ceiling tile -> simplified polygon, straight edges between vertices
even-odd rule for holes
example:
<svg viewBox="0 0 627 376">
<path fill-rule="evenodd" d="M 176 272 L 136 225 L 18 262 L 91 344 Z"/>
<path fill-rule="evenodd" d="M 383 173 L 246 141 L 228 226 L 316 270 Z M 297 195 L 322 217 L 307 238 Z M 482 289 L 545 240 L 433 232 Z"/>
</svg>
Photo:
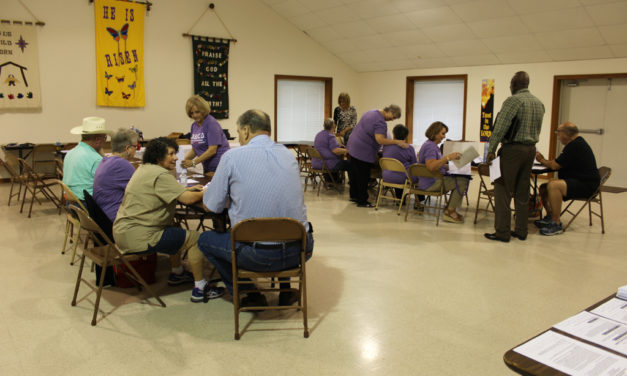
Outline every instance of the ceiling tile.
<svg viewBox="0 0 627 376">
<path fill-rule="evenodd" d="M 594 25 L 593 21 L 583 7 L 577 7 L 579 8 L 566 9 L 558 11 L 554 11 L 531 14 L 521 16 L 522 20 L 532 32 L 554 31 L 568 29 L 589 27 Z"/>
<path fill-rule="evenodd" d="M 261 0 L 266 4 L 271 5 L 287 1 L 285 0 Z"/>
<path fill-rule="evenodd" d="M 516 15 L 515 11 L 511 8 L 507 2 L 502 0 L 478 0 L 461 4 L 453 5 L 451 7 L 465 22 L 474 22 L 483 21 L 496 18 L 507 17 Z"/>
<path fill-rule="evenodd" d="M 545 49 L 552 49 L 581 47 L 605 45 L 606 44 L 598 30 L 595 28 L 588 28 L 584 29 L 565 30 L 550 32 L 536 34 L 537 39 Z"/>
<path fill-rule="evenodd" d="M 577 0 L 526 0 L 522 1 L 518 0 L 507 0 L 511 7 L 519 14 L 537 13 L 558 10 L 564 10 L 570 8 L 580 7 L 581 3 Z"/>
<path fill-rule="evenodd" d="M 564 49 L 552 49 L 547 51 L 548 53 L 554 61 L 565 61 L 578 60 L 597 59 L 612 58 L 614 56 L 611 50 L 608 46 L 598 46 L 594 47 L 584 47 Z"/>
<path fill-rule="evenodd" d="M 288 18 L 304 14 L 309 12 L 310 10 L 304 6 L 296 0 L 289 0 L 279 3 L 273 4 L 271 5 L 274 10 L 280 15 L 286 18 Z"/>
<path fill-rule="evenodd" d="M 438 47 L 434 44 L 422 44 L 418 45 L 412 45 L 398 47 L 409 57 L 412 58 L 424 59 L 441 58 L 446 57 L 446 54 Z"/>
<path fill-rule="evenodd" d="M 389 47 L 385 48 L 380 48 L 372 49 L 364 51 L 367 55 L 366 56 L 370 57 L 374 61 L 400 60 L 407 60 L 409 57 L 396 47 Z"/>
<path fill-rule="evenodd" d="M 329 41 L 324 44 L 325 47 L 335 54 L 338 55 L 342 53 L 360 50 L 350 39 L 339 39 L 337 40 Z"/>
<path fill-rule="evenodd" d="M 432 41 L 437 42 L 443 42 L 464 40 L 475 39 L 476 37 L 470 28 L 464 24 L 453 25 L 439 26 L 422 29 L 425 33 Z"/>
<path fill-rule="evenodd" d="M 384 71 L 403 70 L 412 69 L 416 67 L 416 63 L 406 59 L 401 60 L 391 60 L 379 62 L 380 70 Z"/>
<path fill-rule="evenodd" d="M 609 46 L 613 53 L 615 57 L 622 58 L 627 57 L 627 42 L 626 44 L 622 44 L 612 45 Z"/>
<path fill-rule="evenodd" d="M 379 33 L 385 33 L 408 30 L 415 29 L 415 27 L 404 14 L 393 15 L 373 18 L 368 19 L 364 22 L 370 26 Z"/>
<path fill-rule="evenodd" d="M 359 37 L 376 34 L 376 31 L 368 25 L 363 22 L 352 22 L 348 23 L 342 23 L 334 25 L 333 28 L 341 35 L 345 38 L 352 38 Z"/>
<path fill-rule="evenodd" d="M 373 72 L 380 71 L 380 68 L 379 63 L 373 62 L 371 63 L 367 63 L 355 64 L 351 67 L 354 69 L 358 72 Z"/>
<path fill-rule="evenodd" d="M 453 5 L 467 3 L 475 0 L 444 0 L 445 3 L 449 5 Z"/>
<path fill-rule="evenodd" d="M 467 66 L 488 65 L 493 65 L 501 63 L 496 56 L 492 54 L 486 54 L 484 55 L 468 56 L 452 57 L 453 61 L 459 66 Z"/>
<path fill-rule="evenodd" d="M 519 36 L 511 36 L 483 39 L 484 44 L 494 53 L 515 52 L 522 50 L 541 50 L 542 47 L 533 35 L 523 35 Z"/>
<path fill-rule="evenodd" d="M 419 68 L 432 68 L 451 67 L 456 65 L 452 59 L 447 57 L 448 58 L 440 58 L 420 59 L 416 60 L 416 66 Z"/>
<path fill-rule="evenodd" d="M 622 25 L 602 26 L 598 28 L 604 40 L 609 44 L 618 44 L 627 43 L 627 23 Z"/>
<path fill-rule="evenodd" d="M 523 23 L 519 17 L 515 16 L 516 17 L 509 17 L 493 19 L 488 22 L 483 21 L 470 23 L 468 25 L 479 38 L 487 38 L 497 36 L 510 36 L 515 35 L 528 34 L 529 30 Z"/>
<path fill-rule="evenodd" d="M 368 53 L 365 51 L 353 51 L 351 52 L 345 52 L 337 55 L 342 60 L 351 65 L 358 64 L 370 63 L 375 61 L 370 53 Z"/>
<path fill-rule="evenodd" d="M 627 1 L 608 4 L 603 4 L 595 6 L 590 6 L 585 8 L 596 25 L 604 25 L 623 24 L 627 23 Z"/>
<path fill-rule="evenodd" d="M 376 35 L 371 36 L 352 38 L 349 40 L 360 50 L 365 50 L 375 48 L 384 48 L 388 47 L 388 43 L 385 39 L 380 36 Z"/>
<path fill-rule="evenodd" d="M 480 55 L 491 54 L 491 52 L 487 46 L 483 42 L 479 40 L 468 40 L 466 41 L 455 41 L 439 43 L 435 44 L 448 56 Z"/>
<path fill-rule="evenodd" d="M 397 14 L 401 13 L 397 9 L 389 4 L 387 0 L 363 0 L 358 2 L 347 5 L 351 10 L 361 18 L 365 19 L 370 18 L 379 17 L 387 15 Z"/>
<path fill-rule="evenodd" d="M 315 40 L 323 44 L 328 41 L 345 38 L 336 31 L 331 27 L 325 26 L 323 27 L 315 28 L 306 30 L 306 34 Z"/>
<path fill-rule="evenodd" d="M 584 5 L 597 5 L 601 4 L 617 2 L 617 0 L 582 0 L 578 0 Z M 619 1 L 625 1 L 623 0 L 618 0 Z"/>
<path fill-rule="evenodd" d="M 423 10 L 407 13 L 407 17 L 418 27 L 425 28 L 436 26 L 441 26 L 455 24 L 459 24 L 463 22 L 461 18 L 449 7 Z"/>
<path fill-rule="evenodd" d="M 394 5 L 401 13 L 406 13 L 414 11 L 423 10 L 449 6 L 442 0 L 391 0 L 392 5 Z"/>
<path fill-rule="evenodd" d="M 524 50 L 526 51 L 515 52 L 497 53 L 496 55 L 499 60 L 504 64 L 534 63 L 539 62 L 543 62 L 552 61 L 549 55 L 545 51 L 541 50 Z"/>
<path fill-rule="evenodd" d="M 330 25 L 334 25 L 348 22 L 357 21 L 359 20 L 359 16 L 346 6 L 342 5 L 337 7 L 320 10 L 313 12 L 321 18 L 325 19 Z"/>
<path fill-rule="evenodd" d="M 310 10 L 314 11 L 328 8 L 332 8 L 337 6 L 337 0 L 297 0 L 304 6 Z"/>
<path fill-rule="evenodd" d="M 399 46 L 411 44 L 416 44 L 429 43 L 430 39 L 420 30 L 404 30 L 406 31 L 401 31 L 389 33 L 381 34 L 391 45 L 395 46 Z"/>
<path fill-rule="evenodd" d="M 316 15 L 312 13 L 308 13 L 303 15 L 297 16 L 290 18 L 290 21 L 295 25 L 301 30 L 305 30 L 319 27 L 326 26 L 327 22 Z"/>
</svg>

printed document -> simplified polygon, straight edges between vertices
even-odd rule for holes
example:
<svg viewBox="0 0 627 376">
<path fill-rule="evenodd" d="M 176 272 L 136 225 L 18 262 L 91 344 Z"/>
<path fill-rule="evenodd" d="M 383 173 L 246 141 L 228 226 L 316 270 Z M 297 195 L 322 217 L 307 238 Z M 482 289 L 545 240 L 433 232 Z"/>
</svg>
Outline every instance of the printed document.
<svg viewBox="0 0 627 376">
<path fill-rule="evenodd" d="M 627 356 L 627 325 L 616 322 L 586 311 L 584 311 L 553 326 L 554 327 L 572 335 L 621 353 Z"/>
</svg>

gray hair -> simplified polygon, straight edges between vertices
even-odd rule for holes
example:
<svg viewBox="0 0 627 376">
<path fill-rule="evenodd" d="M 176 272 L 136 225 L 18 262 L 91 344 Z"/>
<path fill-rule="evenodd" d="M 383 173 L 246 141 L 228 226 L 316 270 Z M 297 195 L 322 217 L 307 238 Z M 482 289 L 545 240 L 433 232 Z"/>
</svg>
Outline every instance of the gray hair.
<svg viewBox="0 0 627 376">
<path fill-rule="evenodd" d="M 395 119 L 399 119 L 401 116 L 401 110 L 399 106 L 394 104 L 392 104 L 382 109 L 386 112 L 391 112 L 393 115 Z"/>
<path fill-rule="evenodd" d="M 324 130 L 331 131 L 333 128 L 335 124 L 333 119 L 331 118 L 326 118 L 323 124 Z"/>
<path fill-rule="evenodd" d="M 124 152 L 127 146 L 136 146 L 138 138 L 138 133 L 130 129 L 120 128 L 111 136 L 112 153 L 119 153 Z"/>
<path fill-rule="evenodd" d="M 574 124 L 568 121 L 567 121 L 562 124 L 563 125 L 562 130 L 567 136 L 572 137 L 578 134 L 579 132 L 578 127 Z"/>
<path fill-rule="evenodd" d="M 251 109 L 245 112 L 238 118 L 237 123 L 240 129 L 245 126 L 249 126 L 252 133 L 256 133 L 260 131 L 271 133 L 271 123 L 269 115 L 264 112 L 260 110 Z"/>
</svg>

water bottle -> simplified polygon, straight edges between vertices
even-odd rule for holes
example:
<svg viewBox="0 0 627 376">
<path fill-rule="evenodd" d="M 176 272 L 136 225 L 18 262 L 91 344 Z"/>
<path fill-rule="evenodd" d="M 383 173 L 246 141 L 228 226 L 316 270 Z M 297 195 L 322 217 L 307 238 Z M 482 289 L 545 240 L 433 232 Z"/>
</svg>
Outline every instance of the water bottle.
<svg viewBox="0 0 627 376">
<path fill-rule="evenodd" d="M 181 185 L 187 186 L 187 169 L 183 168 L 179 176 L 179 181 Z"/>
</svg>

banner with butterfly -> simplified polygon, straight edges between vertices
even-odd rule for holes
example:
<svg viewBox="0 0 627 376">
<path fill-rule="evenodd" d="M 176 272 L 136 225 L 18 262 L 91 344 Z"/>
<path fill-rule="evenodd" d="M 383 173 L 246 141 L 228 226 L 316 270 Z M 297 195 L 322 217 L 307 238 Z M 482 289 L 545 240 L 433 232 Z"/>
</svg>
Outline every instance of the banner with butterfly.
<svg viewBox="0 0 627 376">
<path fill-rule="evenodd" d="M 18 109 L 34 109 L 41 107 L 41 95 L 38 59 L 37 31 L 35 25 L 26 25 L 4 23 L 0 25 L 0 111 Z"/>
<path fill-rule="evenodd" d="M 96 45 L 97 65 L 97 105 L 116 107 L 145 107 L 144 72 L 144 32 L 145 4 L 114 0 L 95 0 Z"/>
<path fill-rule="evenodd" d="M 195 93 L 205 99 L 210 105 L 211 110 L 210 114 L 217 119 L 229 119 L 228 78 L 228 61 L 230 41 L 226 40 L 197 36 L 192 36 L 193 45 L 194 69 L 194 85 Z"/>
</svg>

